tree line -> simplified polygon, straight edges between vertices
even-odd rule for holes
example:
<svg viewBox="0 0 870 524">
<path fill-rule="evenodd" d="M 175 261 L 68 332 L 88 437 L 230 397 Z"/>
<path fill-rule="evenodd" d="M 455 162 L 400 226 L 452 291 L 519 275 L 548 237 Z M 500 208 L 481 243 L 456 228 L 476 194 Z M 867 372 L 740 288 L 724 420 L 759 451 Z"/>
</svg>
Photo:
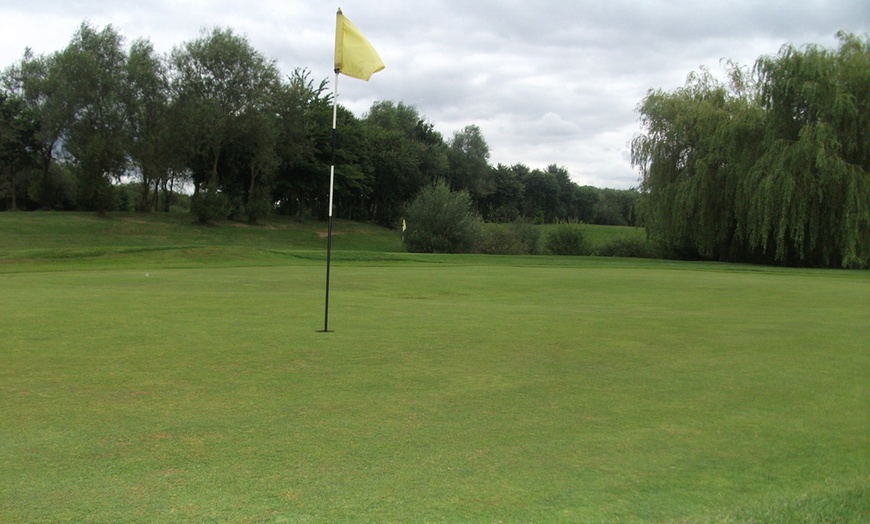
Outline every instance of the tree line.
<svg viewBox="0 0 870 524">
<path fill-rule="evenodd" d="M 243 37 L 224 27 L 203 31 L 200 36 L 160 55 L 148 39 L 136 39 L 130 44 L 110 25 L 99 29 L 85 22 L 78 29 L 65 49 L 41 56 L 27 49 L 19 62 L 4 69 L 0 78 L 0 209 L 40 209 L 89 210 L 102 214 L 118 208 L 120 195 L 125 204 L 141 212 L 168 211 L 175 205 L 188 205 L 201 222 L 232 217 L 253 222 L 270 213 L 319 218 L 326 217 L 328 173 L 332 158 L 332 96 L 325 80 L 316 81 L 305 67 L 284 75 Z M 401 102 L 377 101 L 361 119 L 339 105 L 336 159 L 335 216 L 396 227 L 408 203 L 424 188 L 442 180 L 454 191 L 467 191 L 476 212 L 489 222 L 526 221 L 540 223 L 567 221 L 626 225 L 635 223 L 634 204 L 640 192 L 577 185 L 564 168 L 552 164 L 545 169 L 489 164 L 489 148 L 479 126 L 468 125 L 446 140 L 415 107 Z"/>
<path fill-rule="evenodd" d="M 838 49 L 784 45 L 776 56 L 759 57 L 752 71 L 730 63 L 728 82 L 717 81 L 706 69 L 690 75 L 684 87 L 669 92 L 652 89 L 638 107 L 644 132 L 632 141 L 632 160 L 641 172 L 639 208 L 649 235 L 674 256 L 806 266 L 863 268 L 870 265 L 870 39 L 840 32 Z"/>
</svg>

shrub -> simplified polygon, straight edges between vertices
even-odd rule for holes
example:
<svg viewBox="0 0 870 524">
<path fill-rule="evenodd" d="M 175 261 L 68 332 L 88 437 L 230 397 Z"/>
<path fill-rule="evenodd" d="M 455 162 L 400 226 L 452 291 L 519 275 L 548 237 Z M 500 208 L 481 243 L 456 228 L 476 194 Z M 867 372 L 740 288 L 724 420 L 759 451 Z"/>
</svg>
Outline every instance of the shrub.
<svg viewBox="0 0 870 524">
<path fill-rule="evenodd" d="M 481 237 L 482 219 L 473 209 L 471 197 L 467 191 L 452 192 L 445 182 L 439 181 L 433 185 L 423 188 L 407 209 L 407 230 L 405 234 L 405 242 L 408 250 L 414 252 L 451 253 L 467 253 L 476 251 Z"/>
<path fill-rule="evenodd" d="M 578 224 L 571 224 L 566 223 L 558 225 L 551 229 L 545 240 L 545 248 L 548 253 L 555 255 L 584 255 L 589 254 L 584 237 L 582 226 Z"/>
<path fill-rule="evenodd" d="M 206 223 L 217 220 L 227 219 L 230 214 L 231 210 L 229 199 L 224 193 L 220 192 L 213 188 L 209 188 L 194 194 L 191 199 L 191 211 L 198 219 L 200 223 Z"/>
<path fill-rule="evenodd" d="M 538 228 L 524 221 L 519 220 L 512 223 L 500 224 L 486 224 L 483 229 L 483 234 L 481 242 L 481 252 L 488 254 L 517 255 L 528 254 L 536 254 L 540 232 Z"/>
<path fill-rule="evenodd" d="M 626 257 L 643 258 L 653 258 L 652 253 L 647 241 L 636 237 L 619 237 L 609 241 L 598 249 L 598 256 Z"/>
</svg>

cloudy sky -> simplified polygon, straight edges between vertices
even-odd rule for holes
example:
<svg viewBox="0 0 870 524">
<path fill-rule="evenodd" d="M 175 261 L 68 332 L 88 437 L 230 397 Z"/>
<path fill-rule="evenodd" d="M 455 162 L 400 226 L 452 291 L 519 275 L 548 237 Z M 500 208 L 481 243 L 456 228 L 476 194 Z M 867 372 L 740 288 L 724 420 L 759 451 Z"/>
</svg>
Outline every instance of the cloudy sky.
<svg viewBox="0 0 870 524">
<path fill-rule="evenodd" d="M 29 46 L 37 53 L 50 53 L 63 48 L 84 19 L 99 27 L 111 24 L 129 41 L 141 37 L 150 39 L 160 53 L 199 36 L 203 27 L 226 26 L 247 37 L 253 46 L 289 74 L 296 66 L 310 69 L 315 80 L 332 79 L 335 12 L 338 7 L 371 41 L 388 67 L 367 83 L 344 76 L 339 81 L 339 101 L 361 118 L 375 100 L 391 100 L 415 106 L 447 138 L 470 123 L 480 127 L 491 149 L 491 165 L 523 163 L 535 169 L 554 164 L 566 167 L 577 184 L 626 189 L 637 184 L 638 176 L 629 161 L 629 142 L 640 130 L 635 109 L 650 88 L 673 89 L 683 84 L 688 73 L 704 65 L 721 74 L 721 58 L 751 66 L 758 56 L 776 54 L 783 43 L 837 46 L 835 32 L 870 33 L 870 0 L 737 0 L 719 1 L 609 0 L 340 0 L 336 6 L 319 0 L 138 0 L 4 0 L 0 5 L 0 68 L 13 64 Z"/>
</svg>

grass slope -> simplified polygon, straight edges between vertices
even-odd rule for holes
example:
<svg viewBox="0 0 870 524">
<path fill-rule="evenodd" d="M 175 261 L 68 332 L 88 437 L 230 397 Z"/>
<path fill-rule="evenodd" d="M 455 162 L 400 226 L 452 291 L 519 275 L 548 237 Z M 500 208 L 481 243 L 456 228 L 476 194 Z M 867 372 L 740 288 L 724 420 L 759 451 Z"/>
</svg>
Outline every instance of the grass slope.
<svg viewBox="0 0 870 524">
<path fill-rule="evenodd" d="M 208 226 L 200 225 L 187 214 L 147 214 L 117 213 L 101 219 L 90 213 L 40 213 L 0 213 L 0 272 L 79 268 L 123 268 L 277 265 L 296 259 L 325 260 L 327 227 L 325 223 L 314 221 L 301 223 L 287 217 L 267 218 L 257 225 L 226 221 Z M 365 224 L 336 220 L 334 225 L 333 248 L 338 251 L 368 251 L 380 253 L 401 252 L 402 248 L 400 235 L 387 229 Z"/>
<path fill-rule="evenodd" d="M 323 267 L 302 255 L 265 268 L 259 257 L 248 267 L 226 267 L 216 258 L 199 267 L 140 269 L 104 269 L 74 261 L 67 270 L 58 262 L 50 272 L 20 270 L 0 275 L 0 470 L 0 519 L 12 522 L 790 522 L 862 522 L 870 512 L 870 355 L 865 344 L 870 337 L 870 273 L 757 268 L 750 266 L 556 257 L 431 256 L 348 251 L 333 268 L 330 333 L 321 333 Z"/>
</svg>

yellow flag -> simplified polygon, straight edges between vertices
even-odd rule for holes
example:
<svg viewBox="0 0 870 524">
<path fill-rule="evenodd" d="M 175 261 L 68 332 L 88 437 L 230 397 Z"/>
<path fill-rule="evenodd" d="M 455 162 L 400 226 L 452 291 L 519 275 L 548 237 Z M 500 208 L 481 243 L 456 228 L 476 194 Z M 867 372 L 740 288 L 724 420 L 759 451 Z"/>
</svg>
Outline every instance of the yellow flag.
<svg viewBox="0 0 870 524">
<path fill-rule="evenodd" d="M 337 13 L 335 41 L 335 70 L 345 75 L 367 81 L 375 72 L 382 71 L 385 67 L 380 57 L 371 44 L 349 20 L 345 17 L 339 8 Z"/>
</svg>

